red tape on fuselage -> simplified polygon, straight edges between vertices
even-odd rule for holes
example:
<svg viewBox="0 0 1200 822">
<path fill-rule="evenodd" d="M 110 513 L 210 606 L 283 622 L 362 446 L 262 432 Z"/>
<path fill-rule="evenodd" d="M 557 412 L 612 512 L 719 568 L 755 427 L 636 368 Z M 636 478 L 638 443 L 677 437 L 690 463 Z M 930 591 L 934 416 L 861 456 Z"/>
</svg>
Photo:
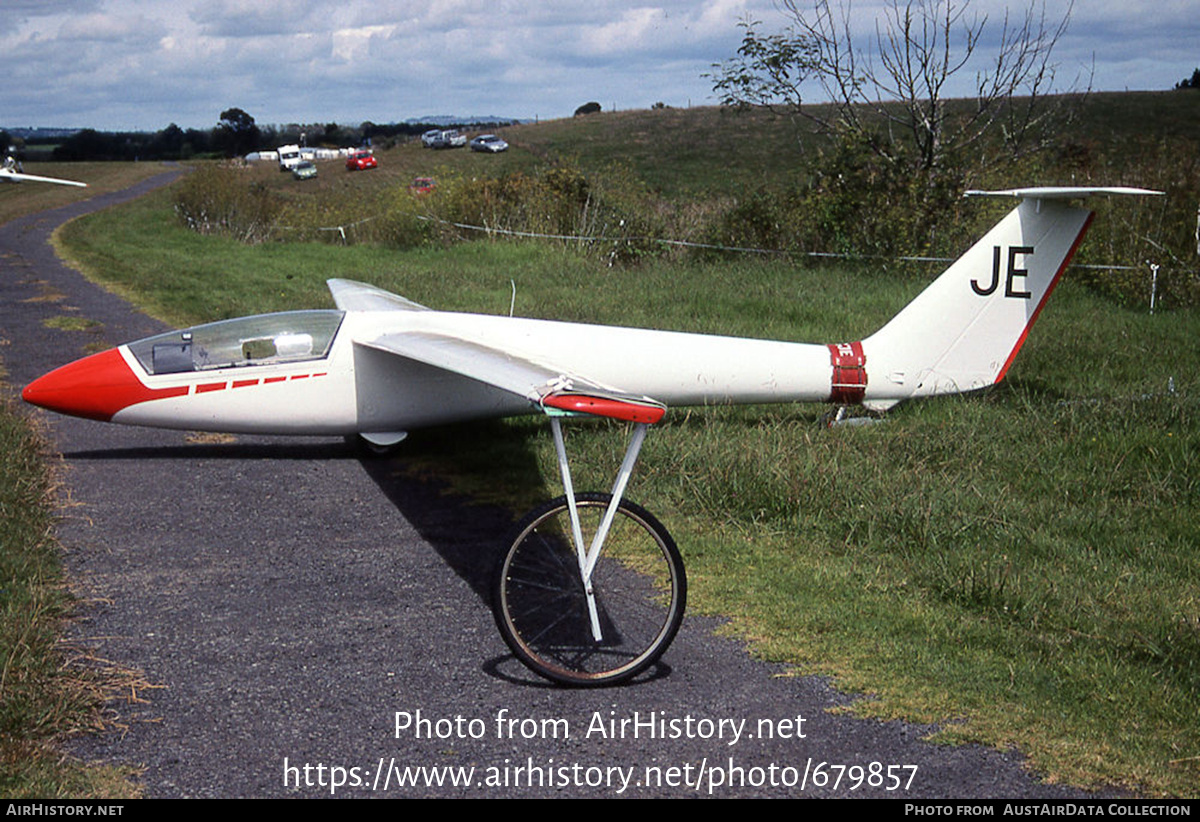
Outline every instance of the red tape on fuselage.
<svg viewBox="0 0 1200 822">
<path fill-rule="evenodd" d="M 828 344 L 832 364 L 830 402 L 841 404 L 862 404 L 867 384 L 867 375 L 865 367 L 865 355 L 860 341 L 851 343 Z"/>
</svg>

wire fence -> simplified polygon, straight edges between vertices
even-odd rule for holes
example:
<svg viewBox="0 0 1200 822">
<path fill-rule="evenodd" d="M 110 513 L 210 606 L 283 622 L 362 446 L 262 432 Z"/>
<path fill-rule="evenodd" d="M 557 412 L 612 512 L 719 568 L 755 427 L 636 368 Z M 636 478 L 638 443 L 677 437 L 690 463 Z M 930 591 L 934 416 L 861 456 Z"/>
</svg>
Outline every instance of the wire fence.
<svg viewBox="0 0 1200 822">
<path fill-rule="evenodd" d="M 912 255 L 898 256 L 812 251 L 770 249 L 709 243 L 644 236 L 581 235 L 544 233 L 477 225 L 441 219 L 430 215 L 415 215 L 416 219 L 465 231 L 527 239 L 541 239 L 565 242 L 626 244 L 645 243 L 684 248 L 770 256 L 914 263 L 952 263 L 956 258 L 950 257 Z M 1069 268 L 1083 270 L 1112 271 L 1146 271 L 1149 278 L 1149 313 L 1154 313 L 1156 307 L 1158 276 L 1163 273 L 1193 273 L 1190 269 L 1165 267 L 1155 261 L 1148 260 L 1141 265 L 1072 263 Z M 381 218 L 381 214 L 342 225 L 312 228 L 277 226 L 278 230 L 336 232 L 344 244 L 348 242 L 346 230 Z M 1198 238 L 1200 238 L 1200 218 L 1198 218 Z"/>
</svg>

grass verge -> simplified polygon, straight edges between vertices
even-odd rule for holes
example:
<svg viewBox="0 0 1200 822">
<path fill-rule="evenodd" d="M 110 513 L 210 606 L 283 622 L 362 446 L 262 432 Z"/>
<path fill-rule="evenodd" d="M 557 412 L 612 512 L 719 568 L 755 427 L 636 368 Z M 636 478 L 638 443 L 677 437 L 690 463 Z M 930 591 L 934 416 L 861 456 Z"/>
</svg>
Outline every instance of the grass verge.
<svg viewBox="0 0 1200 822">
<path fill-rule="evenodd" d="M 92 766 L 62 755 L 60 741 L 73 734 L 104 727 L 103 702 L 120 678 L 111 668 L 89 664 L 81 649 L 66 647 L 60 638 L 74 603 L 61 570 L 60 547 L 54 537 L 55 498 L 43 441 L 14 410 L 6 397 L 0 397 L 0 490 L 0 796 L 7 798 L 133 798 L 138 794 L 126 771 L 112 766 Z"/>
</svg>

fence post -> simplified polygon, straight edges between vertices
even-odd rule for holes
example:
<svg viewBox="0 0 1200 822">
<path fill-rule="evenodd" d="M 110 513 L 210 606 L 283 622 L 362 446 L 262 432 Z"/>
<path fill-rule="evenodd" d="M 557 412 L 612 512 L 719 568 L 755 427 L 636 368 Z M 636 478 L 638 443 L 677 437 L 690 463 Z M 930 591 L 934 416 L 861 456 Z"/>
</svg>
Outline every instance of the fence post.
<svg viewBox="0 0 1200 822">
<path fill-rule="evenodd" d="M 1149 264 L 1152 276 L 1152 281 L 1150 299 L 1150 314 L 1153 315 L 1155 310 L 1156 298 L 1157 277 L 1160 266 L 1157 263 L 1151 262 Z"/>
</svg>

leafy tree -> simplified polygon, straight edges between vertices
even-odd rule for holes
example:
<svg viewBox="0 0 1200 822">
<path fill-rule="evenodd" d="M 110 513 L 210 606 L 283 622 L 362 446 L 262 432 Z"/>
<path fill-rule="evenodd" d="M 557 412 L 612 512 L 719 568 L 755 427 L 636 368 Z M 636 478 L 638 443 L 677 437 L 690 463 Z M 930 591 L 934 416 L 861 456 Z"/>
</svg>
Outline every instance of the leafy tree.
<svg viewBox="0 0 1200 822">
<path fill-rule="evenodd" d="M 376 124 L 370 121 L 363 121 L 359 127 L 363 145 L 370 145 L 374 136 L 378 130 Z"/>
<path fill-rule="evenodd" d="M 261 138 L 260 131 L 253 117 L 240 108 L 231 108 L 221 112 L 219 122 L 213 136 L 217 146 L 229 156 L 243 155 L 257 148 Z"/>
<path fill-rule="evenodd" d="M 53 152 L 54 159 L 58 161 L 109 160 L 124 159 L 124 154 L 121 135 L 116 133 L 100 132 L 93 129 L 82 129 L 63 141 Z"/>
<path fill-rule="evenodd" d="M 156 134 L 150 144 L 150 155 L 156 157 L 167 157 L 175 159 L 180 159 L 185 138 L 183 130 L 176 123 L 172 123 Z"/>
<path fill-rule="evenodd" d="M 1186 88 L 1200 89 L 1200 68 L 1196 68 L 1190 78 L 1185 78 L 1178 83 L 1175 87 L 1177 89 L 1188 89 Z"/>
<path fill-rule="evenodd" d="M 186 129 L 180 152 L 181 160 L 197 155 L 206 154 L 215 150 L 212 141 L 212 130 Z"/>
</svg>

